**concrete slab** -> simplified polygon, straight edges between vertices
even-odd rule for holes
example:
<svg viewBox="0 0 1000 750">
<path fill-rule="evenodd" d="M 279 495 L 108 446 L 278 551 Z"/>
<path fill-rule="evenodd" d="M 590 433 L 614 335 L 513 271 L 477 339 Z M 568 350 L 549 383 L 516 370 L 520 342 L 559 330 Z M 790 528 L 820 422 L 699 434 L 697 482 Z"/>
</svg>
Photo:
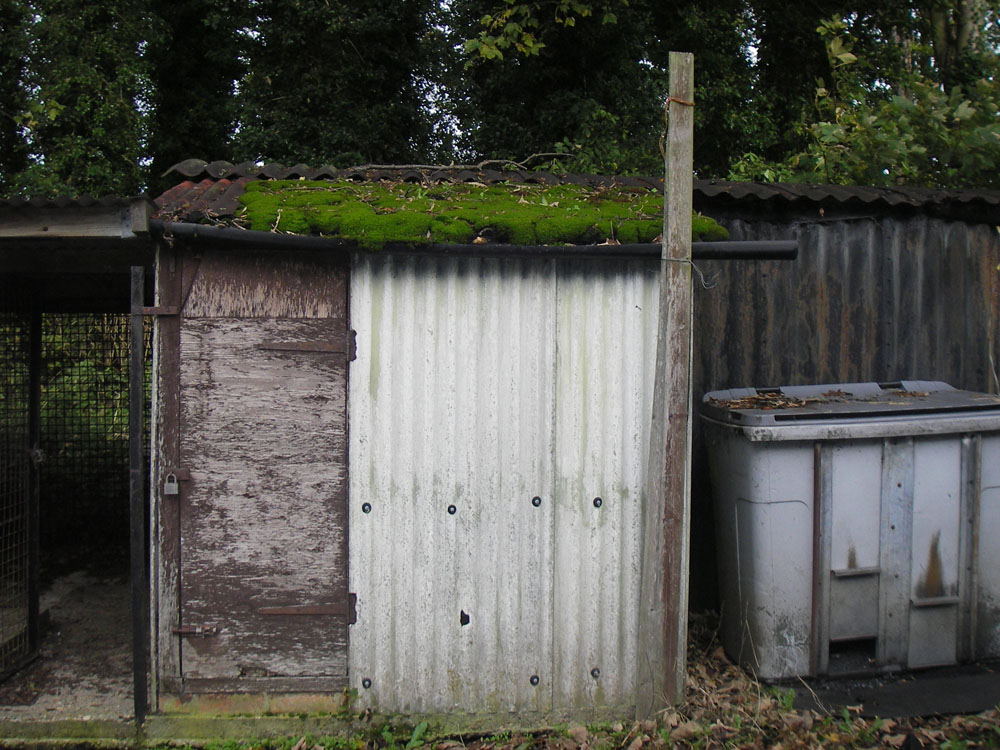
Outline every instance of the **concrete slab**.
<svg viewBox="0 0 1000 750">
<path fill-rule="evenodd" d="M 856 677 L 783 683 L 784 687 L 795 688 L 795 707 L 838 713 L 843 706 L 860 707 L 860 715 L 868 717 L 912 717 L 945 714 L 974 714 L 994 708 L 1000 703 L 1000 662 L 992 662 L 924 670 L 920 671 L 860 678 Z"/>
</svg>

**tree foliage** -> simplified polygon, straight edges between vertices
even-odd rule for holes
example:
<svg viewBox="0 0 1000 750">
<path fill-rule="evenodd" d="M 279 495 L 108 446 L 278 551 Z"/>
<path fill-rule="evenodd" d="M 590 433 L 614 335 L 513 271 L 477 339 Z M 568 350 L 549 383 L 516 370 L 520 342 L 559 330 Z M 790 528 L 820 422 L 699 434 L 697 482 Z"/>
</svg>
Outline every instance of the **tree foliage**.
<svg viewBox="0 0 1000 750">
<path fill-rule="evenodd" d="M 462 129 L 461 145 L 477 159 L 488 156 L 514 158 L 542 152 L 561 152 L 576 171 L 619 171 L 640 168 L 659 170 L 658 137 L 663 124 L 659 104 L 663 95 L 663 82 L 651 65 L 640 63 L 644 55 L 643 28 L 649 27 L 648 7 L 637 4 L 622 7 L 612 23 L 609 10 L 581 12 L 579 16 L 565 16 L 564 2 L 545 9 L 552 12 L 525 17 L 514 5 L 515 14 L 496 35 L 481 35 L 464 44 L 466 54 L 448 82 L 456 118 Z M 455 41 L 470 37 L 492 16 L 482 14 L 492 6 L 491 0 L 461 0 L 452 4 Z"/>
<path fill-rule="evenodd" d="M 257 0 L 254 6 L 257 16 L 256 29 L 250 37 L 248 72 L 239 89 L 240 124 L 233 149 L 241 158 L 316 164 L 401 161 L 412 160 L 424 150 L 429 128 L 424 119 L 417 77 L 425 64 L 421 43 L 428 30 L 429 0 L 373 0 L 361 4 L 347 0 Z"/>
<path fill-rule="evenodd" d="M 252 20 L 249 0 L 173 0 L 153 4 L 154 25 L 148 48 L 151 85 L 149 123 L 149 152 L 152 157 L 150 180 L 153 191 L 166 186 L 161 175 L 171 166 L 187 158 L 233 159 L 232 139 L 237 117 L 235 86 L 246 72 L 246 42 L 244 31 Z"/>
<path fill-rule="evenodd" d="M 19 118 L 27 108 L 27 96 L 21 85 L 25 72 L 29 40 L 29 15 L 27 5 L 19 0 L 12 0 L 0 3 L 0 191 L 7 189 L 13 175 L 20 173 L 27 165 L 27 146 L 22 135 Z"/>
<path fill-rule="evenodd" d="M 995 182 L 997 93 L 1000 0 L 818 0 L 796 4 L 772 0 L 430 0 L 200 0 L 0 0 L 0 192 L 126 194 L 166 187 L 159 175 L 182 158 L 272 161 L 347 166 L 353 163 L 462 162 L 544 155 L 532 165 L 576 171 L 659 173 L 669 50 L 695 53 L 695 169 L 703 177 L 983 186 Z"/>
<path fill-rule="evenodd" d="M 997 53 L 981 32 L 974 43 L 971 35 L 954 28 L 946 35 L 951 39 L 966 38 L 966 46 L 940 57 L 932 23 L 929 43 L 912 37 L 897 45 L 908 53 L 907 64 L 898 64 L 889 80 L 862 55 L 852 24 L 836 16 L 823 22 L 817 30 L 824 41 L 831 72 L 829 82 L 819 79 L 810 116 L 800 122 L 797 130 L 805 145 L 773 161 L 754 153 L 745 154 L 731 172 L 734 178 L 874 185 L 921 185 L 931 187 L 1000 187 L 1000 79 L 982 72 L 996 71 Z M 935 18 L 940 6 L 931 7 L 924 20 Z"/>
<path fill-rule="evenodd" d="M 30 20 L 31 43 L 25 59 L 21 92 L 27 101 L 14 117 L 30 159 L 23 170 L 6 176 L 11 187 L 69 194 L 135 194 L 142 186 L 140 160 L 145 147 L 143 110 L 146 90 L 146 66 L 139 51 L 148 35 L 148 17 L 142 0 L 33 0 L 27 4 Z"/>
</svg>

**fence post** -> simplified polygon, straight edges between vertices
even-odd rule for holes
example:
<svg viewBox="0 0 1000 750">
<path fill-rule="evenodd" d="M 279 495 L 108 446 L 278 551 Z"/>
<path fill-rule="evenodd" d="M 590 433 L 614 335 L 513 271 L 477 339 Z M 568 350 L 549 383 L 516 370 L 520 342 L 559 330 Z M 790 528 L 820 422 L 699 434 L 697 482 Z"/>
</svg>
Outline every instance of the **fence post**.
<svg viewBox="0 0 1000 750">
<path fill-rule="evenodd" d="M 143 452 L 144 363 L 144 267 L 137 266 L 131 268 L 131 309 L 129 371 L 129 416 L 130 568 L 132 611 L 134 714 L 136 724 L 140 729 L 145 719 L 148 703 L 146 646 L 149 636 L 147 622 L 149 603 L 148 599 L 145 510 L 145 464 Z"/>
<path fill-rule="evenodd" d="M 665 705 L 682 700 L 685 686 L 690 508 L 691 382 L 693 308 L 691 249 L 693 134 L 693 54 L 671 52 L 669 58 L 669 94 L 665 111 L 667 120 L 665 157 L 664 226 L 660 274 L 659 311 L 651 433 L 644 512 L 638 653 L 637 716 L 643 719 Z"/>
</svg>

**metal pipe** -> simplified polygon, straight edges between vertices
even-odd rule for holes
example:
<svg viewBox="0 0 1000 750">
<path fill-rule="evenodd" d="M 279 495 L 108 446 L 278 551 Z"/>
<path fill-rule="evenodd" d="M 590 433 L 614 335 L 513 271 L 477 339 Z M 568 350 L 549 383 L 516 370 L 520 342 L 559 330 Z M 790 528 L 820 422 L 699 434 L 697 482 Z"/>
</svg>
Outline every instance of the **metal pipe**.
<svg viewBox="0 0 1000 750">
<path fill-rule="evenodd" d="M 659 259 L 662 251 L 660 243 L 641 243 L 614 245 L 512 245 L 496 243 L 478 244 L 452 244 L 438 243 L 424 244 L 386 243 L 380 251 L 403 254 L 467 257 L 518 257 L 628 259 L 642 258 Z M 264 249 L 287 250 L 295 249 L 352 252 L 364 249 L 358 243 L 350 240 L 257 231 L 180 222 L 166 222 L 154 219 L 150 221 L 150 231 L 155 236 L 166 239 L 173 237 L 180 239 L 241 245 Z M 728 241 L 692 243 L 692 255 L 694 260 L 795 260 L 798 255 L 798 240 L 780 240 L 776 241 Z"/>
<path fill-rule="evenodd" d="M 144 267 L 136 266 L 131 268 L 131 304 L 129 364 L 129 478 L 130 510 L 130 573 L 132 604 L 133 696 L 134 716 L 137 727 L 141 727 L 144 721 L 148 704 L 146 645 L 149 634 L 147 617 L 149 605 L 147 577 L 145 481 L 145 464 L 143 451 L 144 362 Z"/>
</svg>

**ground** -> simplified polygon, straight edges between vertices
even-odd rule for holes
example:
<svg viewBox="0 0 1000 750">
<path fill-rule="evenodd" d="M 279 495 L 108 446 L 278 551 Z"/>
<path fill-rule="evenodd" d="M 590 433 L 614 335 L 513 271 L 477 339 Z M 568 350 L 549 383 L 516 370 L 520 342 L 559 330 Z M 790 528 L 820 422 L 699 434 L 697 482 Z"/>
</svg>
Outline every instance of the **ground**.
<svg viewBox="0 0 1000 750">
<path fill-rule="evenodd" d="M 0 685 L 0 720 L 41 721 L 56 719 L 120 719 L 132 716 L 132 680 L 130 592 L 126 565 L 94 555 L 95 559 L 56 561 L 49 567 L 55 571 L 43 581 L 40 603 L 42 637 L 39 655 L 35 661 Z"/>
<path fill-rule="evenodd" d="M 327 739 L 293 738 L 283 741 L 228 743 L 225 749 L 250 748 L 294 750 L 661 750 L 676 748 L 776 750 L 807 750 L 811 748 L 858 748 L 968 750 L 976 748 L 1000 748 L 1000 710 L 996 707 L 976 715 L 947 715 L 901 718 L 861 716 L 858 706 L 825 706 L 818 709 L 795 709 L 797 692 L 809 697 L 810 687 L 803 682 L 797 688 L 765 686 L 754 680 L 727 658 L 716 638 L 717 618 L 710 613 L 693 616 L 690 625 L 688 678 L 685 702 L 642 722 L 627 720 L 591 725 L 564 725 L 541 731 L 508 731 L 489 736 L 477 735 L 432 736 L 428 726 L 378 726 L 349 738 Z"/>
<path fill-rule="evenodd" d="M 352 736 L 325 740 L 290 738 L 285 740 L 226 742 L 225 749 L 254 748 L 312 750 L 316 747 L 355 750 L 662 750 L 669 748 L 752 748 L 756 750 L 804 750 L 808 748 L 941 748 L 947 750 L 1000 747 L 1000 711 L 995 707 L 981 713 L 908 718 L 864 716 L 861 706 L 830 705 L 819 687 L 820 706 L 814 701 L 814 688 L 804 682 L 778 688 L 760 684 L 728 660 L 716 638 L 717 618 L 710 613 L 693 616 L 690 623 L 688 678 L 685 702 L 641 723 L 629 719 L 589 726 L 567 725 L 537 731 L 505 732 L 491 736 L 475 735 L 433 736 L 432 729 L 422 725 L 384 725 L 375 720 Z M 40 659 L 0 686 L 0 720 L 43 720 L 55 718 L 117 719 L 131 715 L 130 626 L 127 575 L 103 561 L 81 567 L 76 559 L 46 583 L 41 609 L 50 613 Z M 999 665 L 983 665 L 978 670 L 1000 688 L 1000 675 L 988 672 Z M 796 708 L 804 702 L 817 707 L 809 709 Z"/>
</svg>

